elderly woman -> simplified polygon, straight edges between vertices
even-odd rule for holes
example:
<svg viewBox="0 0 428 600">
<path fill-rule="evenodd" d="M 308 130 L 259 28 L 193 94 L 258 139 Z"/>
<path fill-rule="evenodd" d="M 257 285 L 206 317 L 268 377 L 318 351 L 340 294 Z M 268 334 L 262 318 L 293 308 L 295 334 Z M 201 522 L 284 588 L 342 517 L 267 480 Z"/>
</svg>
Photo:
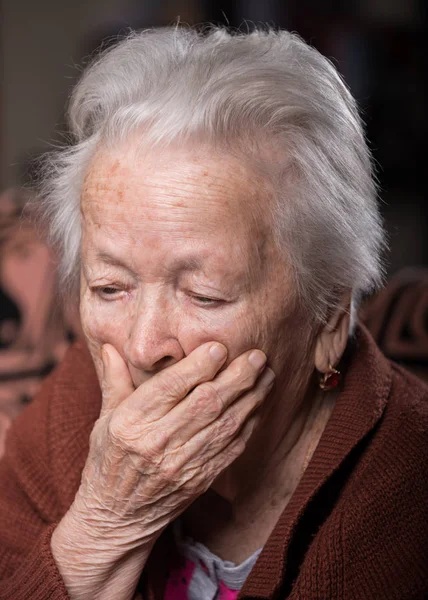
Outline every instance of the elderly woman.
<svg viewBox="0 0 428 600">
<path fill-rule="evenodd" d="M 9 433 L 1 468 L 0 597 L 18 600 L 239 599 L 423 599 L 428 592 L 426 498 L 427 391 L 423 384 L 385 359 L 354 316 L 359 297 L 380 282 L 383 239 L 369 155 L 355 103 L 332 64 L 296 36 L 282 30 L 233 35 L 214 29 L 207 33 L 172 28 L 131 35 L 90 65 L 73 93 L 69 117 L 75 144 L 55 157 L 47 172 L 42 210 L 61 253 L 63 281 L 70 296 L 79 289 L 83 337 Z"/>
</svg>

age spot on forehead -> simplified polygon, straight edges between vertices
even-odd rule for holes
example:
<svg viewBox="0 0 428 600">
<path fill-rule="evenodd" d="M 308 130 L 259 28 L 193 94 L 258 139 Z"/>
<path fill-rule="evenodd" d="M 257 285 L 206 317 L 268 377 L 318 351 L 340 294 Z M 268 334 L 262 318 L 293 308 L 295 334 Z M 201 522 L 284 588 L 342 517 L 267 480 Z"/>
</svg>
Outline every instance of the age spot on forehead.
<svg viewBox="0 0 428 600">
<path fill-rule="evenodd" d="M 114 174 L 119 169 L 120 165 L 120 163 L 118 159 L 116 159 L 113 164 L 110 170 L 111 174 Z"/>
<path fill-rule="evenodd" d="M 130 169 L 125 160 L 118 158 L 112 158 L 104 154 L 98 153 L 93 158 L 86 174 L 82 188 L 81 201 L 81 208 L 85 209 L 97 202 L 104 201 L 112 202 L 119 204 L 123 202 L 127 185 L 128 178 L 130 174 Z"/>
<path fill-rule="evenodd" d="M 205 228 L 215 230 L 219 225 L 223 229 L 245 231 L 253 236 L 267 235 L 271 225 L 266 220 L 269 213 L 265 206 L 271 194 L 267 182 L 262 180 L 246 162 L 234 156 L 220 155 L 205 148 L 168 148 L 161 151 L 154 149 L 145 153 L 136 153 L 130 145 L 112 150 L 101 150 L 93 157 L 86 176 L 82 192 L 81 207 L 85 216 L 96 222 L 101 211 L 117 222 L 118 218 L 131 224 L 135 222 L 135 210 L 146 222 L 180 220 L 193 229 L 202 215 Z"/>
</svg>

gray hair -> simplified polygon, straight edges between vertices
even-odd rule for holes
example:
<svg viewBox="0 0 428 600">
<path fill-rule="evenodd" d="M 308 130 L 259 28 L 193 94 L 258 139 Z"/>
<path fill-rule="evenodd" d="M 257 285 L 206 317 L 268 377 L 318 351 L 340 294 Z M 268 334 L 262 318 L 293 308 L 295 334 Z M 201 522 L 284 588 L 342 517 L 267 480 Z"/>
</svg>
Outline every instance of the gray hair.
<svg viewBox="0 0 428 600">
<path fill-rule="evenodd" d="M 354 303 L 362 294 L 377 288 L 382 278 L 381 254 L 384 244 L 384 235 L 376 199 L 376 191 L 370 155 L 355 101 L 331 62 L 297 36 L 287 31 L 257 30 L 251 33 L 229 33 L 223 29 L 214 27 L 202 33 L 195 30 L 172 27 L 132 33 L 112 48 L 101 53 L 84 72 L 73 93 L 68 113 L 72 144 L 49 157 L 42 187 L 41 212 L 49 224 L 50 240 L 58 249 L 63 283 L 78 281 L 80 255 L 80 192 L 90 161 L 97 149 L 139 133 L 145 146 L 202 137 L 214 143 L 238 144 L 239 140 L 269 141 L 276 147 L 275 160 L 280 164 L 273 178 L 276 194 L 273 234 L 286 253 L 294 274 L 299 297 L 311 316 L 322 322 L 345 290 L 352 290 Z"/>
</svg>

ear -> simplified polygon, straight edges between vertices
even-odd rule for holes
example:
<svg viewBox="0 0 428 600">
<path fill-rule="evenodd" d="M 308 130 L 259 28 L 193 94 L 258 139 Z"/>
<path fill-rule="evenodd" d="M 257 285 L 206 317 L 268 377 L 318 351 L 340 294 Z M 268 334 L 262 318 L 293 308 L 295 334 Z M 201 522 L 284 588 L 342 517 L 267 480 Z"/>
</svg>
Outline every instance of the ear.
<svg viewBox="0 0 428 600">
<path fill-rule="evenodd" d="M 327 322 L 320 330 L 316 341 L 314 363 L 315 361 L 315 368 L 321 373 L 327 373 L 329 369 L 329 365 L 335 367 L 340 360 L 346 347 L 349 333 L 350 319 L 351 293 L 347 292 L 342 298 L 339 304 Z"/>
</svg>

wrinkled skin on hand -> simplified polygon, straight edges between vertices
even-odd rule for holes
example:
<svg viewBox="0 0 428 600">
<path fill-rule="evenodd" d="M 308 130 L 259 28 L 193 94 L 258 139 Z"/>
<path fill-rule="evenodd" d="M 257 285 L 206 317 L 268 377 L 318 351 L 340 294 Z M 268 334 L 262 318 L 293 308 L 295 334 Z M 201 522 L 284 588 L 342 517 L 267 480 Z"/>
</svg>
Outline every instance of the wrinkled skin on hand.
<svg viewBox="0 0 428 600">
<path fill-rule="evenodd" d="M 266 356 L 257 350 L 244 353 L 219 373 L 228 355 L 225 347 L 217 343 L 203 345 L 177 364 L 167 368 L 135 389 L 125 363 L 117 351 L 107 344 L 103 349 L 102 412 L 91 434 L 90 449 L 79 490 L 72 506 L 52 535 L 52 551 L 71 599 L 130 599 L 154 543 L 165 527 L 210 486 L 219 473 L 242 453 L 250 436 L 260 419 L 257 410 L 273 386 L 274 372 L 265 366 Z"/>
<path fill-rule="evenodd" d="M 155 536 L 195 498 L 205 491 L 221 471 L 229 465 L 244 449 L 247 441 L 259 419 L 257 410 L 273 385 L 274 375 L 270 368 L 265 368 L 266 355 L 257 350 L 247 352 L 233 361 L 224 371 L 218 372 L 227 358 L 226 348 L 218 343 L 208 343 L 198 348 L 179 363 L 162 371 L 135 390 L 125 363 L 111 345 L 103 349 L 104 371 L 102 383 L 103 395 L 102 413 L 91 434 L 90 452 L 83 475 L 77 501 L 81 511 L 86 507 L 86 524 L 104 529 L 122 529 L 126 525 L 129 547 Z"/>
</svg>

